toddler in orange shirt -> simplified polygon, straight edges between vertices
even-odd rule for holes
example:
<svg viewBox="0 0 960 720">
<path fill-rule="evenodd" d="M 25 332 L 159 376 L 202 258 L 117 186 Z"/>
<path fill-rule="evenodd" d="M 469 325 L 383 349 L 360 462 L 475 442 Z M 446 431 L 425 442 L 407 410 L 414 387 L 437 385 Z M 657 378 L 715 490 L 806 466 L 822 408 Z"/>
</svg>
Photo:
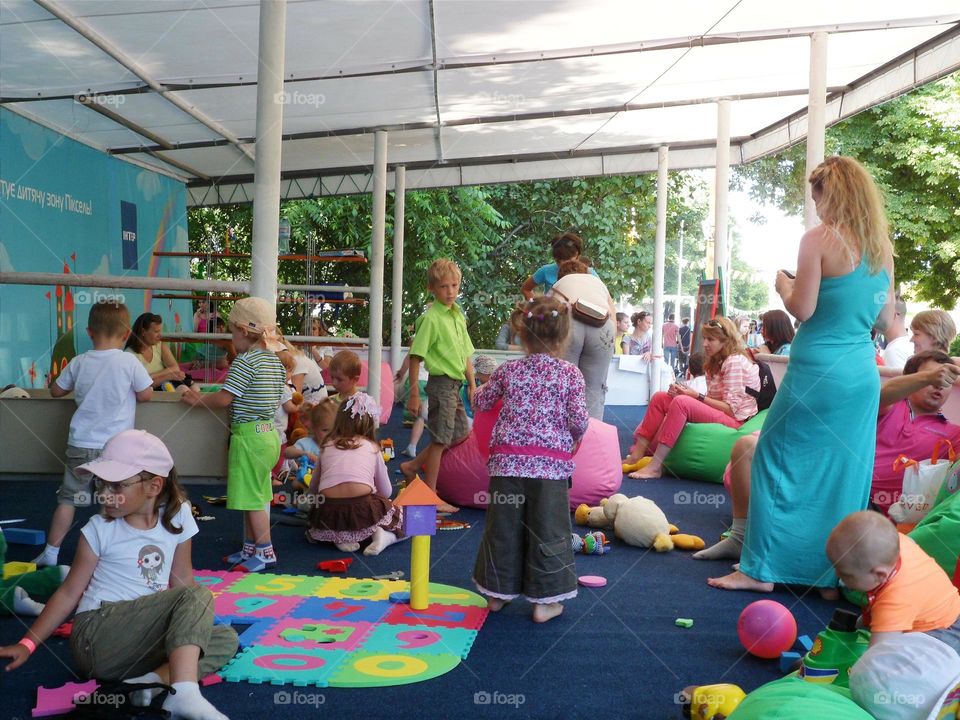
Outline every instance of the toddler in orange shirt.
<svg viewBox="0 0 960 720">
<path fill-rule="evenodd" d="M 846 587 L 867 593 L 867 602 L 861 618 L 864 626 L 871 630 L 871 646 L 884 639 L 894 639 L 897 634 L 908 632 L 923 632 L 960 651 L 960 595 L 940 566 L 909 537 L 898 532 L 889 519 L 874 511 L 860 511 L 847 516 L 833 530 L 827 540 L 826 552 L 838 576 Z"/>
</svg>

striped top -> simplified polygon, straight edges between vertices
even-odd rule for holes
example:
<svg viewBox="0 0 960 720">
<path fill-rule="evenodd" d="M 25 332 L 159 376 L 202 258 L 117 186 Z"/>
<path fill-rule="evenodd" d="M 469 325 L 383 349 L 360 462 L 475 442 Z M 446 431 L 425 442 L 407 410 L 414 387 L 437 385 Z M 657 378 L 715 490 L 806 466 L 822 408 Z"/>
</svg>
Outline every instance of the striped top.
<svg viewBox="0 0 960 720">
<path fill-rule="evenodd" d="M 255 348 L 237 356 L 230 366 L 222 389 L 228 391 L 236 398 L 231 405 L 231 423 L 236 424 L 254 421 L 272 420 L 280 403 L 281 394 L 286 381 L 285 368 L 274 353 L 260 348 Z"/>
</svg>

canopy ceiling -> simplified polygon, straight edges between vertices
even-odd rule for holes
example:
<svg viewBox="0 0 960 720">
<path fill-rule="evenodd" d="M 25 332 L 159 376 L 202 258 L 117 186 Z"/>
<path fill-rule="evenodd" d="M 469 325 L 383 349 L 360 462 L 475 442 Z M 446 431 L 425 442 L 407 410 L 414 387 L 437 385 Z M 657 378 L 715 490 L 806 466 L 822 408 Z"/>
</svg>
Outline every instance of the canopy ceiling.
<svg viewBox="0 0 960 720">
<path fill-rule="evenodd" d="M 405 164 L 409 188 L 651 171 L 656 167 L 656 147 L 669 144 L 672 169 L 714 165 L 718 98 L 730 100 L 731 163 L 749 162 L 805 137 L 810 33 L 828 31 L 827 122 L 833 122 L 960 68 L 960 8 L 955 0 L 808 0 L 800 4 L 759 0 L 672 0 L 668 3 L 630 0 L 421 0 L 377 1 L 289 0 L 287 11 L 282 195 L 288 198 L 368 190 L 375 129 L 389 130 L 388 164 Z M 0 0 L 0 104 L 91 146 L 186 180 L 192 205 L 252 199 L 259 6 L 253 0 Z"/>
</svg>

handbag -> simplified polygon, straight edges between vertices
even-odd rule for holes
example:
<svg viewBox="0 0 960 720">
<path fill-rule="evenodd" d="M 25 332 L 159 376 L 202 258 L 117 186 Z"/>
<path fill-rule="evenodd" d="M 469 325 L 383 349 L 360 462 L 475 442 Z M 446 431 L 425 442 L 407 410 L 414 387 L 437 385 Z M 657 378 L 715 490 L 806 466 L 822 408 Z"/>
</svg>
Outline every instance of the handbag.
<svg viewBox="0 0 960 720">
<path fill-rule="evenodd" d="M 951 442 L 944 438 L 935 443 L 930 459 L 917 461 L 900 454 L 894 462 L 894 470 L 903 470 L 904 475 L 902 492 L 896 503 L 889 508 L 888 514 L 896 523 L 917 523 L 924 518 L 934 505 L 949 470 L 957 458 Z M 947 447 L 947 458 L 941 458 L 939 452 L 945 443 Z"/>
<path fill-rule="evenodd" d="M 570 305 L 573 318 L 593 327 L 602 327 L 607 324 L 610 318 L 610 313 L 608 308 L 602 307 L 579 298 L 575 301 L 571 301 L 560 291 L 554 290 L 552 291 L 567 300 Z"/>
</svg>

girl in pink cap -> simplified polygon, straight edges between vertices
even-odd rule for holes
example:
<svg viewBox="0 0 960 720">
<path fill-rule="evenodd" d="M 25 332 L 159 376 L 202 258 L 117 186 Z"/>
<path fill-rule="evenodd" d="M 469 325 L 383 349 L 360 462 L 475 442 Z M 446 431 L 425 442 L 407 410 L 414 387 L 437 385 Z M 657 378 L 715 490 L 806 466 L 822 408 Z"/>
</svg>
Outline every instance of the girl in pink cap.
<svg viewBox="0 0 960 720">
<path fill-rule="evenodd" d="M 160 439 L 142 430 L 126 430 L 108 440 L 99 458 L 76 468 L 78 473 L 94 478 L 103 514 L 93 516 L 84 527 L 69 575 L 19 643 L 0 648 L 0 657 L 9 658 L 8 671 L 19 667 L 76 610 L 70 642 L 75 664 L 82 675 L 102 681 L 121 680 L 142 686 L 131 690 L 131 703 L 140 706 L 149 706 L 166 685 L 173 688 L 161 704 L 173 717 L 200 720 L 226 720 L 200 693 L 198 679 L 219 670 L 237 652 L 237 634 L 228 626 L 214 624 L 212 592 L 194 582 L 191 554 L 192 538 L 198 531 L 190 506 L 178 481 L 172 458 Z"/>
</svg>

